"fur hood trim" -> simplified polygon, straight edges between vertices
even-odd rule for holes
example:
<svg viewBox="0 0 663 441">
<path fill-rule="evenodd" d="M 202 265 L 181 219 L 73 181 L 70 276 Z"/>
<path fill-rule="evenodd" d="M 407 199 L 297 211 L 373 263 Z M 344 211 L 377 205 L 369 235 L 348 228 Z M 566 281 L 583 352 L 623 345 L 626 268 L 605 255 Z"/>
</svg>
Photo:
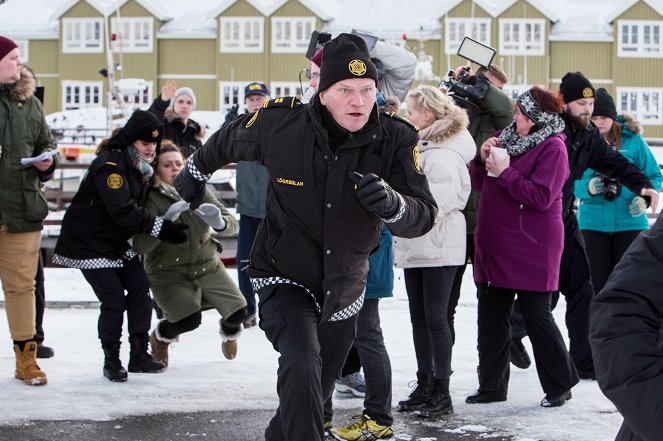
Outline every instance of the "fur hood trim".
<svg viewBox="0 0 663 441">
<path fill-rule="evenodd" d="M 206 128 L 189 118 L 187 122 L 187 129 L 192 130 L 196 139 L 201 140 L 205 137 Z M 183 124 L 182 120 L 174 111 L 170 106 L 164 112 L 164 117 L 169 124 L 177 123 Z"/>
<path fill-rule="evenodd" d="M 32 72 L 25 65 L 21 69 L 20 78 L 10 90 L 8 93 L 10 100 L 17 102 L 25 102 L 33 96 L 36 89 L 36 80 Z"/>
<path fill-rule="evenodd" d="M 635 116 L 629 113 L 619 113 L 619 115 L 623 120 L 622 126 L 633 134 L 636 135 L 642 135 L 642 127 L 640 123 L 636 120 Z"/>
<path fill-rule="evenodd" d="M 419 133 L 421 139 L 432 143 L 439 144 L 458 135 L 463 130 L 467 128 L 469 121 L 466 111 L 463 109 L 455 106 L 450 114 L 443 118 L 435 121 L 432 125 L 424 129 L 421 129 Z"/>
</svg>

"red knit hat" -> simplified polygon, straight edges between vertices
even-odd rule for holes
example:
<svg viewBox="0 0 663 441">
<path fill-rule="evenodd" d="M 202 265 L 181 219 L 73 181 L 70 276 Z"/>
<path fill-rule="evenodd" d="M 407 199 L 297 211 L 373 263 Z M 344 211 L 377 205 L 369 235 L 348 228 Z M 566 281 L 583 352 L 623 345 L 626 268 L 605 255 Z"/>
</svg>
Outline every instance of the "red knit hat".
<svg viewBox="0 0 663 441">
<path fill-rule="evenodd" d="M 10 52 L 14 49 L 18 47 L 16 43 L 12 40 L 6 37 L 0 35 L 0 60 L 1 60 Z"/>
<path fill-rule="evenodd" d="M 318 50 L 311 58 L 311 60 L 314 64 L 320 68 L 322 64 L 322 56 L 324 48 L 324 46 Z"/>
</svg>

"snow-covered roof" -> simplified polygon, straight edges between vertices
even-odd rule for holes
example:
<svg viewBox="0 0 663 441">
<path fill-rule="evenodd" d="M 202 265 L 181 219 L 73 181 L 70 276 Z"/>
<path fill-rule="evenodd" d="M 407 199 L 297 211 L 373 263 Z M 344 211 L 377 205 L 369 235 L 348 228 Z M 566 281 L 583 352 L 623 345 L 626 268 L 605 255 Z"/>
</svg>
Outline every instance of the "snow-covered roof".
<svg viewBox="0 0 663 441">
<path fill-rule="evenodd" d="M 384 38 L 393 40 L 405 33 L 411 38 L 440 38 L 440 18 L 460 4 L 463 0 L 419 0 L 408 2 L 407 7 L 403 7 L 403 0 L 297 0 L 325 22 L 324 30 L 333 33 L 346 32 L 354 28 L 368 31 Z M 663 0 L 623 0 L 618 5 L 607 8 L 605 0 L 555 0 L 553 9 L 546 0 L 524 0 L 546 16 L 553 24 L 550 36 L 551 41 L 612 41 L 613 31 L 610 23 L 638 2 L 643 1 L 663 16 Z M 85 1 L 106 17 L 129 0 L 6 0 L 0 7 L 0 28 L 2 33 L 15 38 L 48 39 L 58 39 L 59 17 L 80 1 Z M 214 19 L 239 0 L 223 0 L 219 3 L 205 0 L 135 0 L 164 23 L 158 31 L 157 38 L 169 39 L 182 38 L 215 38 L 217 24 Z M 519 0 L 474 0 L 474 5 L 497 17 Z M 246 0 L 263 15 L 270 16 L 289 0 Z"/>
</svg>

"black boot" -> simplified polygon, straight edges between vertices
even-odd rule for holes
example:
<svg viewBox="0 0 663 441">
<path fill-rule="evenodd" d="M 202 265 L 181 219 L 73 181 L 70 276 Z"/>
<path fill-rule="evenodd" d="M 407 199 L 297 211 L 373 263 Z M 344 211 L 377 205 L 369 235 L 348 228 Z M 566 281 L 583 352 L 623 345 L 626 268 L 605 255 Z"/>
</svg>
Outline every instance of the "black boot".
<svg viewBox="0 0 663 441">
<path fill-rule="evenodd" d="M 120 342 L 114 342 L 112 343 L 102 343 L 102 347 L 104 352 L 105 357 L 103 371 L 104 376 L 113 382 L 123 382 L 127 380 L 127 372 L 121 363 L 119 355 L 120 347 Z"/>
<path fill-rule="evenodd" d="M 451 400 L 449 392 L 449 378 L 441 379 L 433 378 L 433 390 L 427 402 L 420 406 L 415 413 L 419 416 L 429 418 L 433 418 L 453 412 L 452 400 Z"/>
<path fill-rule="evenodd" d="M 431 394 L 433 389 L 433 376 L 432 372 L 417 372 L 417 385 L 407 400 L 400 401 L 397 406 L 397 411 L 408 411 L 415 410 L 426 402 Z"/>
<path fill-rule="evenodd" d="M 153 361 L 152 356 L 147 352 L 149 338 L 148 333 L 142 334 L 132 334 L 129 336 L 130 348 L 130 360 L 128 366 L 129 372 L 136 373 L 159 373 L 164 371 L 166 367 L 163 363 Z"/>
</svg>

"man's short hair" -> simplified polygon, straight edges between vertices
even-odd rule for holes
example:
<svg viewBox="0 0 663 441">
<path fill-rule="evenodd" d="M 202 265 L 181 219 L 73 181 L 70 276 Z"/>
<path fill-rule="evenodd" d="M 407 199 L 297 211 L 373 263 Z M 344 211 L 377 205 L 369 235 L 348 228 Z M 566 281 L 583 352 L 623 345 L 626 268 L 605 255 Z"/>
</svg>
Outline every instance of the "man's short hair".
<svg viewBox="0 0 663 441">
<path fill-rule="evenodd" d="M 487 67 L 481 66 L 478 70 L 478 72 L 483 72 L 487 71 L 491 73 L 498 80 L 503 83 L 507 83 L 508 79 L 505 72 L 500 66 L 495 64 L 491 64 L 491 65 Z"/>
</svg>

